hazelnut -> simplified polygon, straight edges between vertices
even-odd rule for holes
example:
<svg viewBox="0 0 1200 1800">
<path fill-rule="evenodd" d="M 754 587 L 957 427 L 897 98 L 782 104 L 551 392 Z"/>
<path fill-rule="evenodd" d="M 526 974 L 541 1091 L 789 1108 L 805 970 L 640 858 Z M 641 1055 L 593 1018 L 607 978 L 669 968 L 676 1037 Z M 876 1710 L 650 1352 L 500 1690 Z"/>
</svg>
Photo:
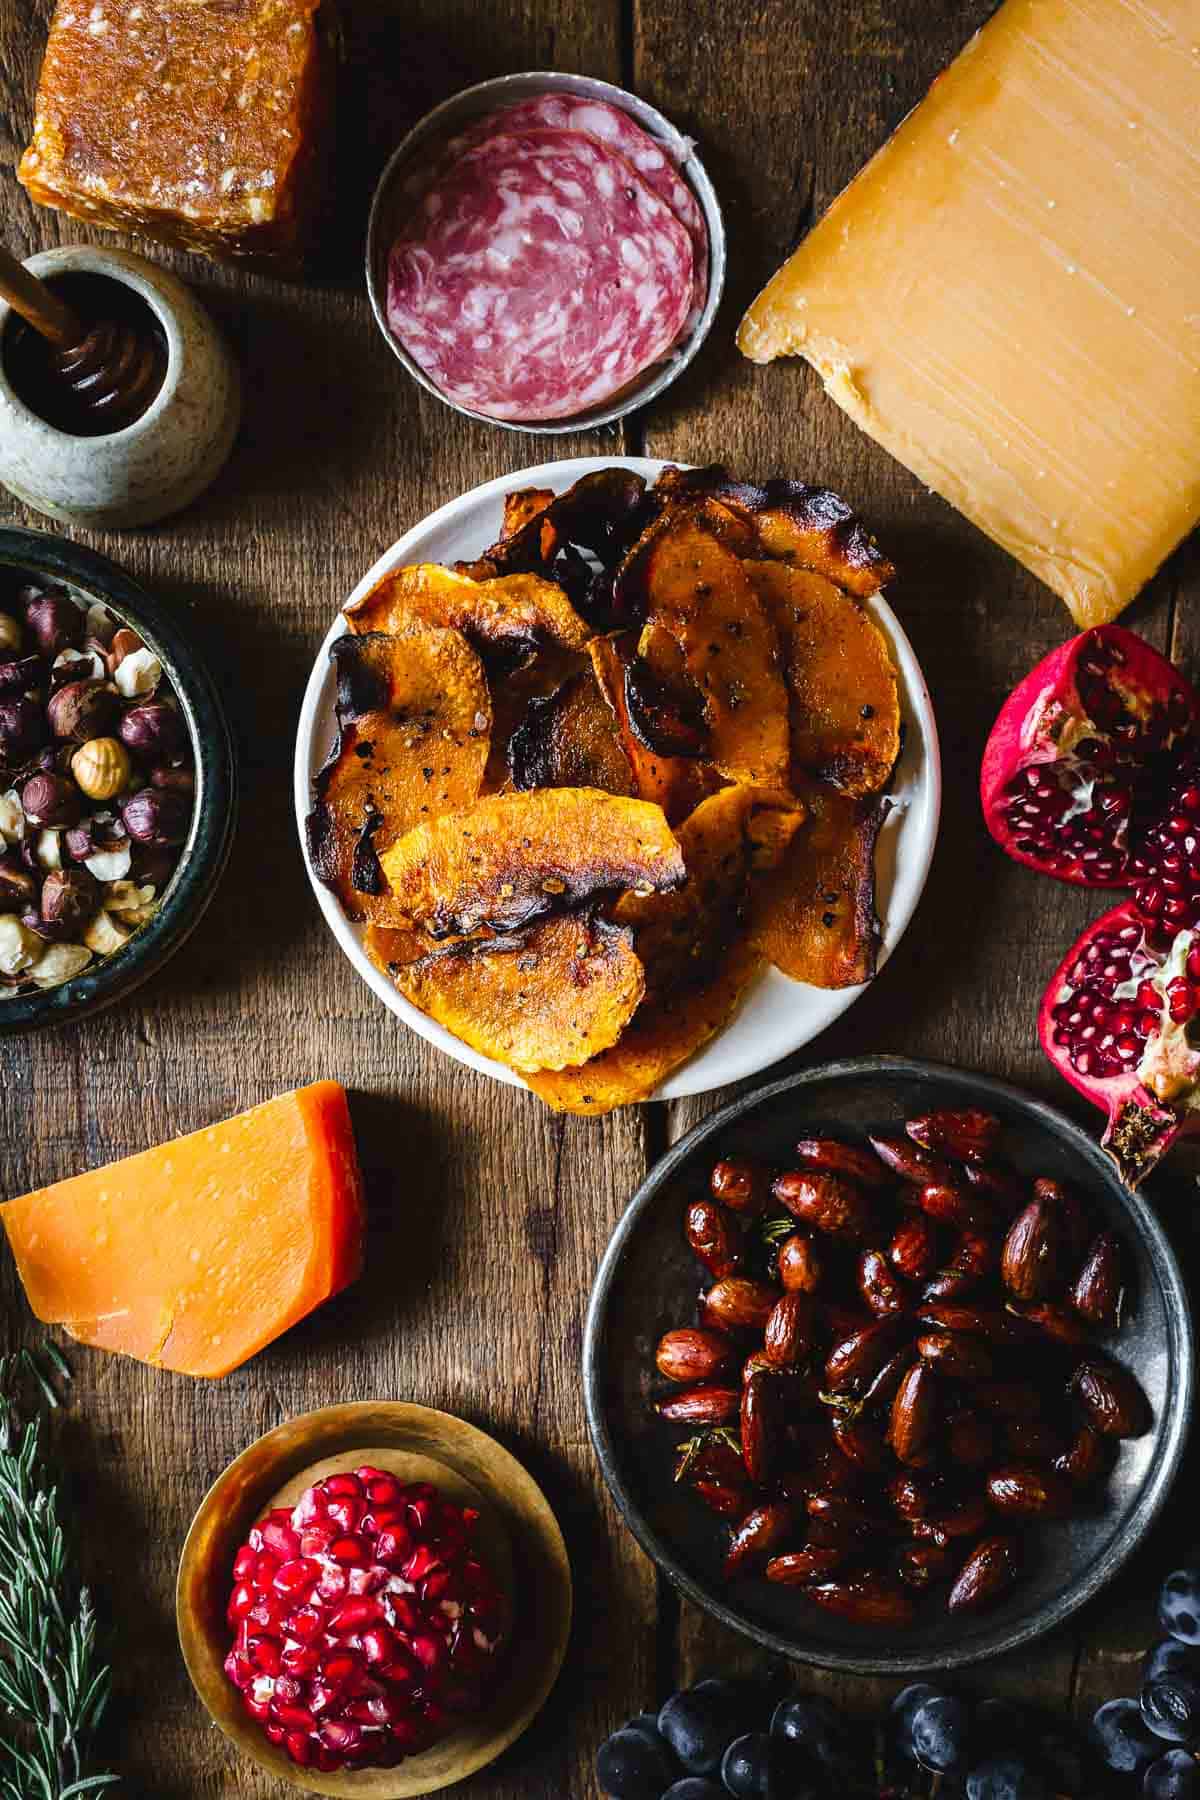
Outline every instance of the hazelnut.
<svg viewBox="0 0 1200 1800">
<path fill-rule="evenodd" d="M 96 737 L 85 743 L 74 755 L 71 762 L 72 776 L 83 794 L 92 800 L 107 801 L 119 795 L 129 783 L 132 771 L 131 759 L 123 744 L 113 737 Z"/>
<path fill-rule="evenodd" d="M 52 945 L 39 960 L 33 972 L 33 980 L 39 988 L 46 989 L 71 979 L 82 971 L 92 959 L 92 952 L 84 945 L 67 943 Z"/>
<path fill-rule="evenodd" d="M 126 656 L 134 652 L 144 649 L 143 641 L 130 628 L 122 626 L 116 630 L 112 638 L 109 651 L 112 668 L 116 669 Z"/>
<path fill-rule="evenodd" d="M 90 739 L 102 737 L 115 721 L 118 708 L 117 698 L 105 684 L 96 679 L 68 682 L 51 696 L 46 708 L 46 713 L 55 737 L 85 743 Z"/>
<path fill-rule="evenodd" d="M 6 655 L 21 651 L 24 635 L 20 622 L 9 613 L 0 613 L 0 654 Z"/>
<path fill-rule="evenodd" d="M 96 838 L 90 822 L 86 822 L 66 831 L 63 838 L 63 846 L 68 857 L 75 862 L 83 862 L 95 853 L 98 847 Z"/>
<path fill-rule="evenodd" d="M 24 657 L 0 662 L 0 694 L 25 694 L 42 686 L 44 681 L 44 666 L 40 659 L 33 657 Z"/>
<path fill-rule="evenodd" d="M 187 836 L 193 809 L 190 796 L 167 790 L 143 788 L 130 797 L 121 808 L 122 821 L 131 839 L 138 843 L 158 848 L 181 844 Z"/>
<path fill-rule="evenodd" d="M 161 680 L 163 672 L 161 663 L 152 651 L 143 647 L 129 652 L 122 657 L 113 674 L 113 680 L 119 693 L 127 699 L 154 694 Z"/>
<path fill-rule="evenodd" d="M 43 883 L 40 904 L 40 916 L 44 923 L 69 938 L 80 934 L 99 909 L 101 898 L 100 885 L 85 868 L 76 868 L 52 872 Z"/>
<path fill-rule="evenodd" d="M 44 744 L 47 736 L 45 715 L 41 706 L 26 697 L 0 700 L 0 763 L 14 764 L 24 761 Z"/>
<path fill-rule="evenodd" d="M 38 884 L 36 879 L 14 853 L 0 857 L 0 908 L 18 905 L 25 907 L 33 903 L 37 896 Z"/>
<path fill-rule="evenodd" d="M 33 967 L 44 953 L 44 945 L 38 937 L 27 929 L 15 914 L 0 915 L 0 975 L 15 976 L 22 974 Z"/>
<path fill-rule="evenodd" d="M 63 588 L 51 588 L 27 601 L 24 620 L 41 654 L 49 658 L 65 649 L 78 647 L 84 637 L 85 615 Z"/>
<path fill-rule="evenodd" d="M 156 761 L 169 757 L 180 748 L 185 736 L 181 718 L 175 708 L 162 701 L 147 699 L 125 711 L 118 728 L 118 735 L 127 748 L 142 757 Z"/>
<path fill-rule="evenodd" d="M 58 830 L 73 827 L 78 824 L 81 813 L 81 803 L 79 791 L 74 783 L 54 773 L 39 773 L 28 780 L 21 791 L 21 803 L 27 820 L 31 825 Z"/>
<path fill-rule="evenodd" d="M 149 771 L 150 784 L 156 789 L 192 796 L 195 791 L 195 771 L 191 765 L 180 766 L 158 765 Z"/>
<path fill-rule="evenodd" d="M 65 924 L 45 920 L 38 911 L 31 909 L 20 915 L 21 924 L 28 931 L 47 942 L 67 941 L 73 933 Z"/>
</svg>

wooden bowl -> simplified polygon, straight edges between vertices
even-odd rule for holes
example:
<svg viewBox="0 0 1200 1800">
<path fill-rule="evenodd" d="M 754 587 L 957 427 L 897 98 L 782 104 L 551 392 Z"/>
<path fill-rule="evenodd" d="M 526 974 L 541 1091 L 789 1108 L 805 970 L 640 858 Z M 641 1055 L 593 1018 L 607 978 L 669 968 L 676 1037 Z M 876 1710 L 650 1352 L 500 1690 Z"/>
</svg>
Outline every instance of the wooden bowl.
<svg viewBox="0 0 1200 1800">
<path fill-rule="evenodd" d="M 184 1659 L 194 1686 L 214 1721 L 243 1752 L 269 1773 L 309 1792 L 368 1800 L 400 1800 L 441 1790 L 489 1764 L 521 1734 L 540 1710 L 559 1672 L 566 1650 L 572 1611 L 571 1575 L 562 1535 L 544 1495 L 517 1460 L 489 1435 L 448 1414 L 413 1404 L 379 1401 L 332 1406 L 300 1416 L 260 1438 L 231 1463 L 205 1496 L 183 1547 L 177 1585 L 177 1623 Z M 299 1767 L 250 1720 L 222 1667 L 230 1639 L 224 1616 L 235 1554 L 253 1523 L 273 1506 L 293 1502 L 313 1481 L 362 1461 L 385 1468 L 407 1481 L 429 1480 L 458 1502 L 479 1507 L 480 1545 L 510 1603 L 512 1630 L 499 1685 L 486 1709 L 445 1740 L 393 1768 L 323 1773 Z"/>
</svg>

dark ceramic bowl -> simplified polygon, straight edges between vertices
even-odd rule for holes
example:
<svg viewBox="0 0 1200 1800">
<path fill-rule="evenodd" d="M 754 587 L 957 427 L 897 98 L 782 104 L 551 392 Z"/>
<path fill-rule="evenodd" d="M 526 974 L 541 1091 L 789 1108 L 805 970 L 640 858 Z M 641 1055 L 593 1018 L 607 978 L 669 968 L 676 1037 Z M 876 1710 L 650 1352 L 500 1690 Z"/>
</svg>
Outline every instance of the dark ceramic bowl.
<svg viewBox="0 0 1200 1800">
<path fill-rule="evenodd" d="M 629 1205 L 608 1247 L 593 1289 L 585 1331 L 584 1372 L 589 1425 L 602 1468 L 627 1523 L 644 1550 L 686 1596 L 717 1619 L 775 1653 L 820 1666 L 890 1675 L 964 1665 L 1013 1649 L 1063 1623 L 1118 1571 L 1153 1524 L 1178 1469 L 1192 1405 L 1194 1374 L 1190 1309 L 1175 1256 L 1149 1203 L 1126 1189 L 1097 1145 L 1059 1112 L 1002 1083 L 926 1063 L 878 1056 L 825 1065 L 772 1084 L 726 1107 L 685 1136 L 656 1166 Z M 1005 1122 L 1004 1152 L 1025 1173 L 1057 1177 L 1085 1192 L 1096 1214 L 1119 1232 L 1132 1265 L 1131 1306 L 1114 1349 L 1136 1373 L 1154 1409 L 1152 1431 L 1122 1446 L 1116 1469 L 1091 1512 L 1031 1532 L 1030 1572 L 1003 1604 L 974 1618 L 952 1617 L 932 1599 L 911 1630 L 882 1632 L 852 1626 L 806 1605 L 797 1592 L 753 1578 L 726 1585 L 719 1574 L 728 1532 L 693 1495 L 672 1483 L 672 1448 L 678 1435 L 657 1422 L 652 1403 L 662 1386 L 654 1365 L 654 1348 L 663 1331 L 692 1319 L 697 1290 L 696 1265 L 682 1238 L 684 1201 L 707 1189 L 708 1173 L 718 1156 L 749 1156 L 786 1165 L 796 1138 L 826 1132 L 855 1137 L 874 1130 L 895 1131 L 902 1118 L 937 1107 L 983 1106 Z"/>
<path fill-rule="evenodd" d="M 79 975 L 48 990 L 0 998 L 0 1035 L 73 1021 L 122 999 L 153 974 L 184 942 L 204 912 L 228 858 L 236 819 L 236 769 L 232 738 L 217 688 L 174 616 L 105 557 L 47 532 L 0 526 L 0 581 L 16 570 L 68 586 L 80 598 L 105 604 L 144 641 L 159 659 L 175 693 L 188 728 L 196 773 L 196 799 L 190 831 L 158 911 L 117 953 L 97 959 Z"/>
</svg>

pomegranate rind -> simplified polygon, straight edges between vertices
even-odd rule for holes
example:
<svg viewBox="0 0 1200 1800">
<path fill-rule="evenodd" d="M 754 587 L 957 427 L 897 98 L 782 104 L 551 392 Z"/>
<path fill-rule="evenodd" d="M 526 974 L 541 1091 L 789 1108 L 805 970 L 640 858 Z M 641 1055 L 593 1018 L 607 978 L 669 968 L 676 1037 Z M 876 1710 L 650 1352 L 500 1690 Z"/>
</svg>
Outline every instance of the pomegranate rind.
<svg viewBox="0 0 1200 1800">
<path fill-rule="evenodd" d="M 1131 923 L 1145 930 L 1145 922 L 1133 904 L 1127 901 L 1106 912 L 1075 939 L 1045 989 L 1039 1011 L 1038 1036 L 1043 1052 L 1057 1072 L 1094 1105 L 1110 1115 L 1102 1143 L 1128 1188 L 1136 1188 L 1150 1173 L 1183 1131 L 1196 1128 L 1196 1115 L 1160 1102 L 1140 1081 L 1136 1069 L 1106 1077 L 1092 1077 L 1076 1069 L 1065 1046 L 1055 1042 L 1055 1009 L 1074 988 L 1070 977 L 1087 946 L 1099 936 L 1118 933 Z"/>
<path fill-rule="evenodd" d="M 1116 889 L 1131 884 L 1127 868 L 1101 880 L 1077 862 L 1065 869 L 1051 868 L 1043 858 L 1019 847 L 1004 807 L 1014 778 L 1021 770 L 1059 761 L 1064 740 L 1104 734 L 1087 730 L 1077 682 L 1080 660 L 1099 645 L 1121 659 L 1122 679 L 1117 685 L 1135 714 L 1177 699 L 1186 709 L 1190 730 L 1200 728 L 1200 696 L 1174 665 L 1138 635 L 1121 626 L 1109 623 L 1080 633 L 1042 659 L 1009 696 L 989 734 L 981 765 L 980 793 L 985 822 L 992 837 L 1011 859 L 1051 876 L 1077 885 Z"/>
</svg>

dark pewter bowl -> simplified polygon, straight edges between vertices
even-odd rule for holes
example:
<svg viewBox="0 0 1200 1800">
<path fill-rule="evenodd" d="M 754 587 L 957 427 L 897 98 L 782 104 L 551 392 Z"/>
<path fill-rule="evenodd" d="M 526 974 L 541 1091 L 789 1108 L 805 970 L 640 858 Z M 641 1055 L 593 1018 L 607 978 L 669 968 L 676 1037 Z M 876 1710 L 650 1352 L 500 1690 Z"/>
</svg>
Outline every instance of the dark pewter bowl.
<svg viewBox="0 0 1200 1800">
<path fill-rule="evenodd" d="M 196 771 L 196 802 L 190 831 L 158 912 L 116 954 L 96 960 L 78 976 L 51 989 L 19 995 L 0 995 L 0 1035 L 73 1021 L 123 999 L 149 977 L 182 945 L 206 909 L 229 855 L 236 819 L 237 784 L 233 741 L 218 690 L 195 649 L 167 606 L 155 600 L 106 557 L 47 532 L 0 526 L 0 582 L 19 571 L 68 586 L 78 598 L 102 602 L 135 631 L 159 659 L 177 697 L 188 728 Z"/>
<path fill-rule="evenodd" d="M 809 1069 L 737 1100 L 691 1131 L 659 1162 L 633 1198 L 614 1233 L 594 1283 L 585 1331 L 584 1374 L 589 1425 L 605 1477 L 637 1542 L 683 1594 L 724 1624 L 777 1654 L 829 1668 L 888 1675 L 957 1667 L 1011 1650 L 1062 1624 L 1119 1571 L 1152 1525 L 1179 1467 L 1193 1398 L 1194 1354 L 1189 1304 L 1175 1254 L 1147 1201 L 1126 1190 L 1097 1144 L 1057 1111 L 1002 1083 L 938 1065 L 874 1056 Z M 785 1165 L 798 1136 L 826 1132 L 858 1137 L 934 1107 L 985 1106 L 1005 1121 L 1004 1151 L 1023 1172 L 1058 1177 L 1085 1192 L 1096 1213 L 1119 1231 L 1133 1267 L 1131 1304 L 1115 1349 L 1140 1379 L 1154 1410 L 1154 1426 L 1145 1437 L 1126 1443 L 1096 1510 L 1031 1532 L 1030 1572 L 1005 1603 L 974 1618 L 952 1618 L 932 1600 L 911 1630 L 882 1633 L 855 1627 L 809 1607 L 797 1593 L 754 1578 L 726 1585 L 719 1574 L 727 1531 L 692 1494 L 672 1484 L 672 1447 L 680 1435 L 657 1422 L 652 1403 L 664 1387 L 654 1367 L 654 1347 L 664 1330 L 691 1321 L 697 1292 L 696 1266 L 682 1238 L 684 1202 L 707 1190 L 708 1171 L 717 1157 L 746 1155 Z"/>
</svg>

